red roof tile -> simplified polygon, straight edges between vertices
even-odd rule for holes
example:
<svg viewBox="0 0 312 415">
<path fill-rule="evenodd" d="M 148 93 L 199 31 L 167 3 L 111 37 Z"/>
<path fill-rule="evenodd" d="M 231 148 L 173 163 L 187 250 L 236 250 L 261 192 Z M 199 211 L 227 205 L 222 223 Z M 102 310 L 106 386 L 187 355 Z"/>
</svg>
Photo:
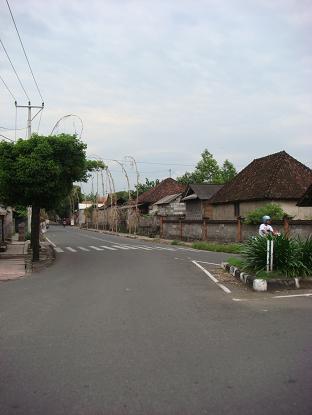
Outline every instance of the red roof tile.
<svg viewBox="0 0 312 415">
<path fill-rule="evenodd" d="M 145 203 L 154 203 L 166 196 L 184 192 L 186 188 L 186 186 L 177 182 L 177 181 L 171 178 L 167 178 L 161 182 L 153 188 L 141 194 L 138 199 L 138 203 L 142 204 Z"/>
<path fill-rule="evenodd" d="M 225 203 L 238 201 L 259 200 L 299 199 L 307 189 L 312 180 L 312 170 L 292 157 L 284 151 L 281 151 L 253 161 L 219 191 L 216 194 L 212 199 L 212 203 Z"/>
</svg>

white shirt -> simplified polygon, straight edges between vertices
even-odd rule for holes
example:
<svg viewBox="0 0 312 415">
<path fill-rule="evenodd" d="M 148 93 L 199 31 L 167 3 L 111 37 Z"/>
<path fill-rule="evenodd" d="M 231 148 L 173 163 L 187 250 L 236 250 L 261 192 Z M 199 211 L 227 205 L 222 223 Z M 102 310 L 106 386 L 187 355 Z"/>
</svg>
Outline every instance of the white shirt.
<svg viewBox="0 0 312 415">
<path fill-rule="evenodd" d="M 265 236 L 269 234 L 273 234 L 273 229 L 271 225 L 265 224 L 264 223 L 260 225 L 259 230 L 259 235 L 261 236 Z"/>
</svg>

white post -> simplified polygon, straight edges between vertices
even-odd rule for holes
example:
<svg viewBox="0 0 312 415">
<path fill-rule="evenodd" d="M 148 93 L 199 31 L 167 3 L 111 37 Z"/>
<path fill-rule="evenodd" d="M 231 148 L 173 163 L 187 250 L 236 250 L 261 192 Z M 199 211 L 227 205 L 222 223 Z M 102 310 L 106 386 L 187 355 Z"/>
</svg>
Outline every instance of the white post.
<svg viewBox="0 0 312 415">
<path fill-rule="evenodd" d="M 274 242 L 272 239 L 270 242 L 270 271 L 273 271 L 273 254 L 274 246 Z"/>
<path fill-rule="evenodd" d="M 269 272 L 270 270 L 270 241 L 271 240 L 267 239 L 267 252 L 266 267 L 266 271 Z"/>
<path fill-rule="evenodd" d="M 31 108 L 31 102 L 28 102 L 28 116 L 27 125 L 28 135 L 28 139 L 32 138 L 31 137 L 31 110 L 32 106 Z"/>
</svg>

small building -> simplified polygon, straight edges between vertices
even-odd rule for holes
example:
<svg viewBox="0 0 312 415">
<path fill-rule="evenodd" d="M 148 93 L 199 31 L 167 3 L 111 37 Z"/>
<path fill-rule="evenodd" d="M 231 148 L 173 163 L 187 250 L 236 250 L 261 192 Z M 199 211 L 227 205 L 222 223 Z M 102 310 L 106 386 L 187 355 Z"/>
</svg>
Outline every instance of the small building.
<svg viewBox="0 0 312 415">
<path fill-rule="evenodd" d="M 306 192 L 303 195 L 297 204 L 297 206 L 302 207 L 312 207 L 312 183 L 308 188 Z M 312 215 L 311 218 L 309 219 L 312 219 Z"/>
<path fill-rule="evenodd" d="M 213 213 L 212 211 L 213 207 L 211 203 L 211 198 L 224 186 L 222 185 L 204 183 L 202 184 L 190 184 L 187 189 L 182 200 L 185 203 L 186 213 L 185 219 L 189 220 L 193 220 L 212 219 Z"/>
<path fill-rule="evenodd" d="M 138 199 L 138 206 L 140 213 L 145 214 L 150 213 L 153 209 L 153 205 L 158 201 L 162 199 L 167 196 L 175 195 L 181 193 L 182 193 L 186 190 L 186 186 L 177 182 L 177 181 L 171 178 L 166 178 L 157 185 L 151 189 L 141 194 Z"/>
<path fill-rule="evenodd" d="M 298 202 L 311 184 L 312 180 L 312 170 L 285 152 L 283 151 L 254 160 L 236 176 L 219 190 L 212 199 L 213 209 L 213 219 L 222 220 L 230 220 L 239 217 L 245 217 L 250 212 L 269 203 L 278 203 L 287 214 L 295 219 L 310 219 L 312 216 L 312 208 L 305 205 L 298 205 Z"/>
<path fill-rule="evenodd" d="M 182 193 L 166 196 L 153 204 L 150 210 L 150 213 L 160 216 L 168 216 L 181 217 L 185 216 L 185 203 L 181 201 L 182 197 Z"/>
</svg>

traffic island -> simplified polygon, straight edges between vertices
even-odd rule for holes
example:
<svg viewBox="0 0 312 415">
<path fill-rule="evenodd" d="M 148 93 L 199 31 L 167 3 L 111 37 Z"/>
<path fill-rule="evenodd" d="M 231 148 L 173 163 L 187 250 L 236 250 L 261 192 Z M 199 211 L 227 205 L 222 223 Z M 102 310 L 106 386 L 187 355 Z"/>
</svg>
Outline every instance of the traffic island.
<svg viewBox="0 0 312 415">
<path fill-rule="evenodd" d="M 275 290 L 280 289 L 287 289 L 312 288 L 312 277 L 282 278 L 271 278 L 262 279 L 255 276 L 242 271 L 238 268 L 225 262 L 221 264 L 222 268 L 236 278 L 246 285 L 250 287 L 254 290 L 260 292 Z"/>
</svg>

